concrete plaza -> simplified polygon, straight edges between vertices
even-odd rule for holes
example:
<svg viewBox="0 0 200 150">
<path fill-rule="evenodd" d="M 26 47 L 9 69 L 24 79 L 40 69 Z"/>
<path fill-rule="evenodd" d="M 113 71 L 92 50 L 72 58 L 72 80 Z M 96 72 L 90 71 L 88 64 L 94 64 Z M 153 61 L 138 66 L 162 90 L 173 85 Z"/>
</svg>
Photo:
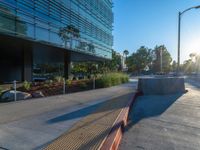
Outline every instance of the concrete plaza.
<svg viewBox="0 0 200 150">
<path fill-rule="evenodd" d="M 85 117 L 98 108 L 98 104 L 109 100 L 115 98 L 134 92 L 136 88 L 137 82 L 136 80 L 126 84 L 109 88 L 88 91 L 71 94 L 50 97 L 39 99 L 35 99 L 31 100 L 0 104 L 0 149 L 18 150 L 37 149 L 41 149 L 50 143 L 55 139 L 68 130 L 77 122 Z"/>
<path fill-rule="evenodd" d="M 120 148 L 122 150 L 174 150 L 172 149 L 181 150 L 199 150 L 200 146 L 200 83 L 190 80 L 186 79 L 186 87 L 188 90 L 188 92 L 184 94 L 178 94 L 161 96 L 155 95 L 144 96 L 138 97 L 134 105 L 130 114 L 130 120 L 129 124 L 126 128 Z"/>
</svg>

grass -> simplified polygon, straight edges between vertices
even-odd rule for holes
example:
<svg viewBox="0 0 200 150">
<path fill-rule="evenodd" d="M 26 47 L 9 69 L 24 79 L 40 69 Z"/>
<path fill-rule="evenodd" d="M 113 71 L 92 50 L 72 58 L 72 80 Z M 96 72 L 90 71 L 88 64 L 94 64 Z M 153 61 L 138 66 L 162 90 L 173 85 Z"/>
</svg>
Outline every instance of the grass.
<svg viewBox="0 0 200 150">
<path fill-rule="evenodd" d="M 113 86 L 125 83 L 129 81 L 129 79 L 128 75 L 127 75 L 123 73 L 109 73 L 105 74 L 100 77 L 96 80 L 96 86 L 99 88 L 104 88 Z"/>
</svg>

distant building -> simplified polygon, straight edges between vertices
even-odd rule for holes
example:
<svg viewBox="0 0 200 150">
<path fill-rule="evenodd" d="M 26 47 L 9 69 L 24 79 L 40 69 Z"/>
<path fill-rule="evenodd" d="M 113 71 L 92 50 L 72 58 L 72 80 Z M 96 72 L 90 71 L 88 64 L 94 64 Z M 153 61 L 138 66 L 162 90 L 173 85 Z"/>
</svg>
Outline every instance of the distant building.
<svg viewBox="0 0 200 150">
<path fill-rule="evenodd" d="M 31 81 L 37 78 L 47 78 L 58 75 L 65 76 L 67 77 L 70 71 L 70 65 L 71 61 L 81 61 L 111 59 L 112 55 L 113 35 L 112 37 L 113 14 L 112 9 L 113 5 L 111 0 L 0 0 L 0 65 L 1 69 L 0 78 L 0 82 L 9 82 L 15 80 L 21 81 L 26 80 Z"/>
<path fill-rule="evenodd" d="M 121 67 L 122 71 L 127 71 L 128 68 L 127 67 L 126 62 L 125 64 L 126 58 L 123 54 L 117 53 L 118 57 L 119 55 L 121 59 Z"/>
<path fill-rule="evenodd" d="M 128 69 L 127 65 L 126 64 L 126 58 L 123 54 L 121 58 L 122 58 L 122 69 L 123 71 L 127 71 Z"/>
</svg>

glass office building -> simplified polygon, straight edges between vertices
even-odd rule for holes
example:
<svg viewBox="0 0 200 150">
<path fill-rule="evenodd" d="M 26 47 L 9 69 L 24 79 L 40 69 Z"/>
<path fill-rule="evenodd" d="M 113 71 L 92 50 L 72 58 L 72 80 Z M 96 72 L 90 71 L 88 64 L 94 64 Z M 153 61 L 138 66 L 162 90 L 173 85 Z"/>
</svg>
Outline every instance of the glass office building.
<svg viewBox="0 0 200 150">
<path fill-rule="evenodd" d="M 0 80 L 11 80 L 15 78 L 18 80 L 32 80 L 34 76 L 41 74 L 49 74 L 62 75 L 69 69 L 66 69 L 71 61 L 111 59 L 112 55 L 113 36 L 112 35 L 113 16 L 112 7 L 112 0 L 0 0 L 0 39 L 1 45 L 0 67 L 5 69 L 5 73 L 0 76 Z"/>
</svg>

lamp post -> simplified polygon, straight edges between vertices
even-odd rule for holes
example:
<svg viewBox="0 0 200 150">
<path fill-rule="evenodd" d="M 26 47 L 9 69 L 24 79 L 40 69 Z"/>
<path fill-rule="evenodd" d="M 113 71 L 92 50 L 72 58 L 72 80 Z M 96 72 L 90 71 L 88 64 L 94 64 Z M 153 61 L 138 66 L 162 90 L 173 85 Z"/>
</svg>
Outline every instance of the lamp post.
<svg viewBox="0 0 200 150">
<path fill-rule="evenodd" d="M 160 50 L 160 71 L 162 74 L 163 70 L 163 47 L 161 45 Z"/>
<path fill-rule="evenodd" d="M 199 9 L 200 7 L 200 5 L 198 6 L 191 7 L 183 11 L 178 13 L 178 56 L 177 60 L 178 59 L 177 71 L 179 74 L 180 68 L 180 39 L 181 25 L 181 18 L 184 13 L 192 9 Z"/>
</svg>

